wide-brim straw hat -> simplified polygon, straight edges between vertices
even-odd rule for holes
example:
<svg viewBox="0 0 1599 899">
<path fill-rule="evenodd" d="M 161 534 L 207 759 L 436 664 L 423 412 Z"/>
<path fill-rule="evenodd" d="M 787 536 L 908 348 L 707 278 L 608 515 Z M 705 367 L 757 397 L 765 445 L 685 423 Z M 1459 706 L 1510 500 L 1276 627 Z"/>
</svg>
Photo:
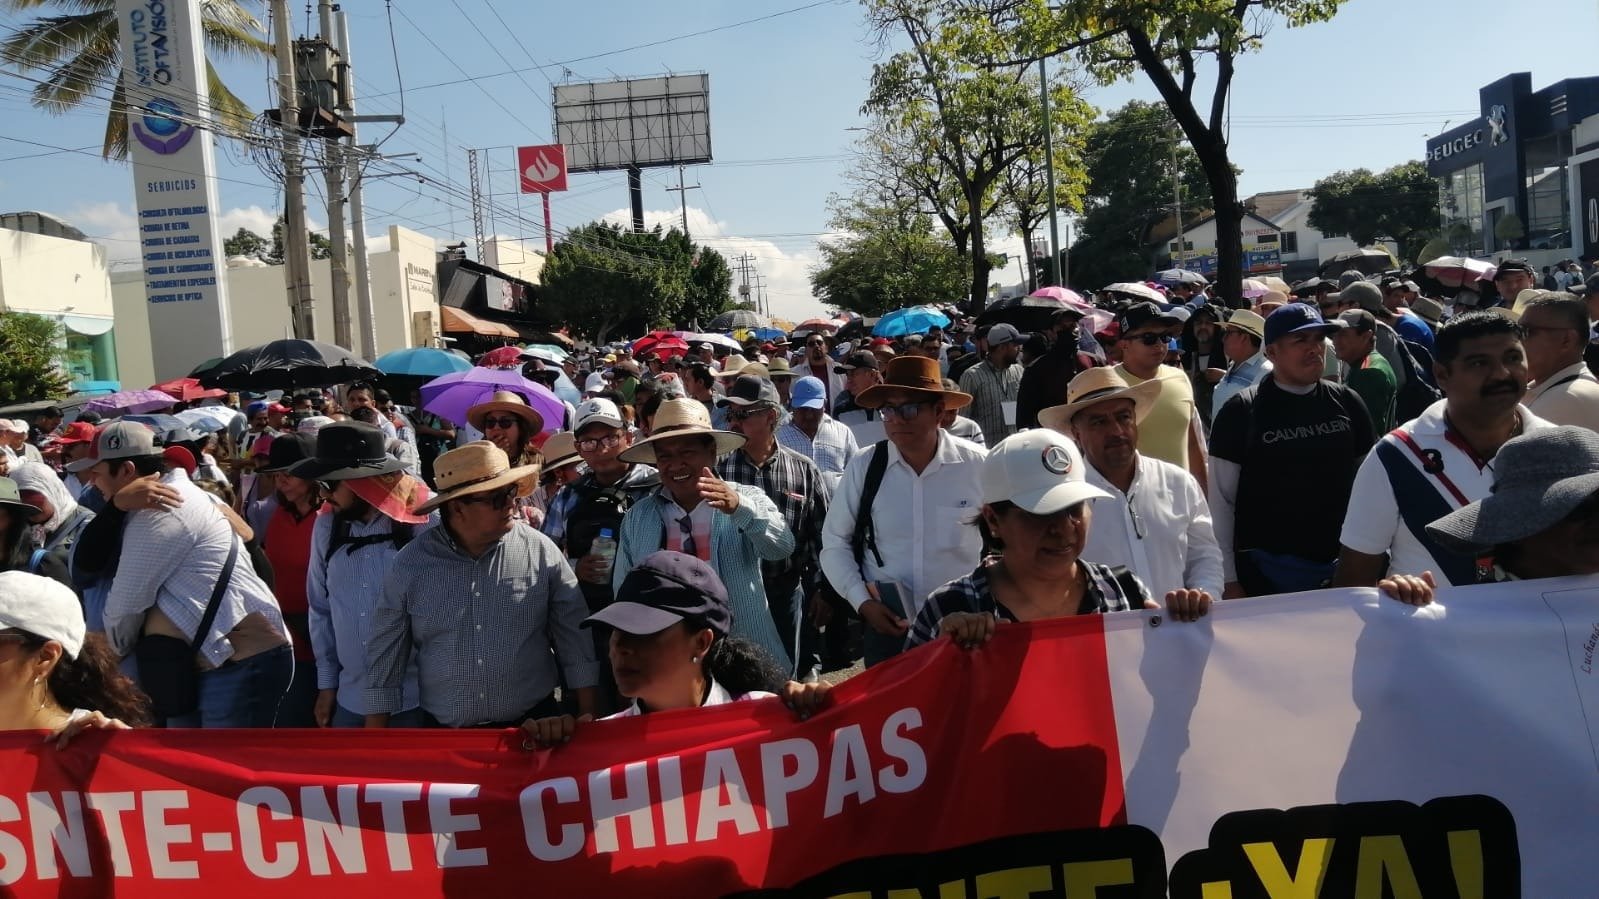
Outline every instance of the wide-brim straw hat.
<svg viewBox="0 0 1599 899">
<path fill-rule="evenodd" d="M 423 515 L 448 502 L 470 495 L 494 491 L 513 484 L 518 487 L 517 497 L 525 497 L 535 488 L 539 469 L 538 465 L 511 467 L 506 453 L 492 442 L 481 440 L 469 443 L 440 455 L 435 459 L 433 468 L 437 494 L 413 509 L 414 514 Z"/>
<path fill-rule="evenodd" d="M 518 416 L 528 423 L 533 434 L 541 432 L 544 426 L 542 415 L 531 407 L 521 395 L 511 391 L 496 391 L 490 401 L 471 406 L 467 412 L 468 423 L 479 432 L 484 431 L 483 420 L 487 415 L 496 412 L 505 412 Z"/>
<path fill-rule="evenodd" d="M 656 464 L 654 444 L 666 439 L 701 434 L 714 436 L 718 458 L 741 447 L 746 443 L 742 434 L 713 429 L 707 408 L 696 399 L 679 397 L 662 402 L 653 421 L 650 436 L 625 450 L 619 457 L 622 462 Z"/>
<path fill-rule="evenodd" d="M 1568 516 L 1578 506 L 1599 491 L 1599 434 L 1583 427 L 1563 426 L 1529 432 L 1506 442 L 1493 459 L 1497 480 L 1489 496 L 1461 507 L 1426 526 L 1426 532 L 1446 548 L 1459 553 L 1476 554 L 1496 546 L 1512 543 L 1540 534 Z"/>
<path fill-rule="evenodd" d="M 572 432 L 558 432 L 547 438 L 540 450 L 544 457 L 543 470 L 548 472 L 583 461 L 576 448 L 576 434 Z"/>
<path fill-rule="evenodd" d="M 890 359 L 883 370 L 883 381 L 864 390 L 855 400 L 860 407 L 871 409 L 878 408 L 886 402 L 885 395 L 892 392 L 906 392 L 914 395 L 942 399 L 946 409 L 960 409 L 970 404 L 973 397 L 965 392 L 944 390 L 938 360 L 921 356 L 902 356 Z"/>
<path fill-rule="evenodd" d="M 1133 400 L 1135 420 L 1141 423 L 1151 410 L 1161 389 L 1161 382 L 1156 378 L 1131 386 L 1111 367 L 1096 367 L 1085 370 L 1070 381 L 1067 390 L 1068 403 L 1043 409 L 1037 414 L 1040 426 L 1068 434 L 1072 418 L 1087 407 L 1111 400 L 1124 399 Z"/>
</svg>

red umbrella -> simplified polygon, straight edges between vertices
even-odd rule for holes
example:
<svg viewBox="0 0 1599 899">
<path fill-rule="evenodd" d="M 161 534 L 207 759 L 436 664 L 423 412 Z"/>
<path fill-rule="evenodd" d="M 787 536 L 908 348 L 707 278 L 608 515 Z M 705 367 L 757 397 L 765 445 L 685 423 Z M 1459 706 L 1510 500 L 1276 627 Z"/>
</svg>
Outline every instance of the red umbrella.
<svg viewBox="0 0 1599 899">
<path fill-rule="evenodd" d="M 197 378 L 185 377 L 171 380 L 153 385 L 150 389 L 164 393 L 182 402 L 191 402 L 208 398 L 220 398 L 226 396 L 226 391 L 219 389 L 204 389 Z"/>
<path fill-rule="evenodd" d="M 511 346 L 503 346 L 487 352 L 480 356 L 477 362 L 478 367 L 491 368 L 520 368 L 522 364 L 522 351 L 519 347 Z"/>
<path fill-rule="evenodd" d="M 640 358 L 649 353 L 653 353 L 663 359 L 686 355 L 689 348 L 687 342 L 672 332 L 668 331 L 655 331 L 635 341 L 631 348 L 633 355 Z"/>
</svg>

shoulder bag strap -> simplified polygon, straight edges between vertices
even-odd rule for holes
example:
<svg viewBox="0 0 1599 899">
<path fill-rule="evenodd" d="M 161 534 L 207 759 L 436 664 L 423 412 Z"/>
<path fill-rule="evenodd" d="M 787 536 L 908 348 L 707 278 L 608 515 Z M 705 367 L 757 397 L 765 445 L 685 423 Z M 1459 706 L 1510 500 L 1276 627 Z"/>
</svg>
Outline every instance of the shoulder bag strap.
<svg viewBox="0 0 1599 899">
<path fill-rule="evenodd" d="M 239 543 L 237 535 L 232 534 L 230 529 L 230 548 L 228 557 L 221 572 L 191 645 L 191 653 L 198 654 L 213 624 L 220 606 L 220 602 L 227 589 L 237 560 Z"/>
<path fill-rule="evenodd" d="M 866 475 L 851 543 L 857 566 L 864 562 L 865 552 L 869 547 L 877 565 L 880 569 L 884 563 L 876 545 L 871 513 L 873 505 L 883 479 L 888 461 L 888 444 L 886 440 L 875 444 Z"/>
</svg>

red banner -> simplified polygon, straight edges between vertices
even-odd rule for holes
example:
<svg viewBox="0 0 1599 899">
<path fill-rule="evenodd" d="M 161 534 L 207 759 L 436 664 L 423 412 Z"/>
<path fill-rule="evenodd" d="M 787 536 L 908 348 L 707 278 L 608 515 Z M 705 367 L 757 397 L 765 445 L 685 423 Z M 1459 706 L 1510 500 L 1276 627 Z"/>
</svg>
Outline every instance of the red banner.
<svg viewBox="0 0 1599 899">
<path fill-rule="evenodd" d="M 943 891 L 951 882 L 986 883 L 987 895 L 1009 895 L 1041 876 L 1063 889 L 1140 882 L 1136 895 L 1164 895 L 1165 863 L 1153 834 L 1134 827 L 1055 837 L 1058 831 L 1125 824 L 1121 774 L 1100 616 L 1002 629 L 984 653 L 962 652 L 945 641 L 841 684 L 829 709 L 801 723 L 775 700 L 587 725 L 568 745 L 549 751 L 524 752 L 517 734 L 437 731 L 260 731 L 95 733 L 58 752 L 31 734 L 0 735 L 0 889 L 20 896 L 99 895 L 215 898 L 221 890 L 238 895 L 489 895 L 509 888 L 552 896 L 704 896 L 772 889 L 807 895 L 887 895 L 886 889 L 926 889 L 917 895 L 968 895 Z"/>
</svg>

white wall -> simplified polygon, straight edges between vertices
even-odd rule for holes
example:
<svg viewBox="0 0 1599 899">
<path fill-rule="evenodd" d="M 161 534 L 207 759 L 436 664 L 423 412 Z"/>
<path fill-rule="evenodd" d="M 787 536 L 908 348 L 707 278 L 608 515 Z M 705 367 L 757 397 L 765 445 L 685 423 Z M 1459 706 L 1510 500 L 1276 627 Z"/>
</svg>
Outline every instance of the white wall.
<svg viewBox="0 0 1599 899">
<path fill-rule="evenodd" d="M 49 315 L 64 314 L 104 317 L 113 315 L 111 287 L 104 248 L 93 243 L 0 228 L 0 309 Z"/>
<path fill-rule="evenodd" d="M 534 249 L 524 241 L 510 241 L 497 239 L 485 242 L 483 264 L 530 283 L 539 284 L 545 257 L 543 253 Z"/>
</svg>

